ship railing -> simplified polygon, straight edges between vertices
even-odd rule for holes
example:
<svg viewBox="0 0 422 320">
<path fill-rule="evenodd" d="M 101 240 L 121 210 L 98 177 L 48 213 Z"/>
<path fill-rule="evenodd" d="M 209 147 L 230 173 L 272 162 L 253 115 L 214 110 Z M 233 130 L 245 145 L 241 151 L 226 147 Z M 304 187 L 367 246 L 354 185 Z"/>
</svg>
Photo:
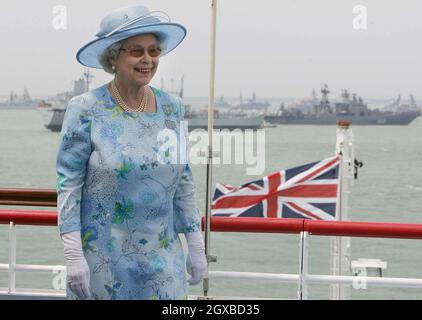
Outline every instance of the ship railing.
<svg viewBox="0 0 422 320">
<path fill-rule="evenodd" d="M 64 289 L 43 289 L 17 288 L 16 283 L 16 278 L 17 272 L 32 272 L 62 275 L 61 279 L 65 279 L 65 267 L 62 265 L 51 265 L 17 264 L 17 225 L 40 226 L 57 226 L 57 212 L 44 210 L 7 210 L 0 210 L 0 224 L 9 224 L 8 261 L 6 264 L 0 262 L 0 272 L 8 272 L 7 288 L 0 288 L 0 298 L 5 295 L 11 298 L 16 297 L 20 299 L 27 297 L 33 299 L 42 298 L 55 299 L 63 299 L 66 295 Z M 0 206 L 43 207 L 56 207 L 57 203 L 57 198 L 56 191 L 53 189 L 4 188 L 0 190 Z"/>
<path fill-rule="evenodd" d="M 310 238 L 317 236 L 380 238 L 407 239 L 422 240 L 422 224 L 384 223 L 376 222 L 334 221 L 319 221 L 303 219 L 249 218 L 212 217 L 210 227 L 213 232 L 236 232 L 259 233 L 292 234 L 298 235 L 299 245 L 299 269 L 297 274 L 221 271 L 209 271 L 208 279 L 230 279 L 263 280 L 292 283 L 297 283 L 297 299 L 309 299 L 308 286 L 314 284 L 328 284 L 351 285 L 364 282 L 368 286 L 415 288 L 422 288 L 422 279 L 416 278 L 403 278 L 331 275 L 311 274 L 309 270 Z M 17 225 L 50 226 L 57 227 L 57 212 L 42 210 L 20 210 L 2 209 L 0 213 L 0 224 L 9 224 L 9 247 L 8 262 L 0 265 L 0 271 L 8 272 L 8 288 L 0 293 L 7 296 L 23 296 L 47 298 L 65 298 L 64 290 L 21 289 L 16 287 L 16 272 L 35 272 L 65 273 L 65 266 L 18 264 L 16 260 L 16 229 Z M 15 206 L 55 206 L 56 195 L 54 190 L 14 189 L 0 189 L 0 205 Z M 197 298 L 219 298 L 217 297 L 205 297 L 197 296 Z M 233 299 L 243 297 L 226 297 Z"/>
<path fill-rule="evenodd" d="M 309 273 L 310 238 L 317 236 L 352 237 L 375 238 L 410 239 L 422 240 L 422 224 L 385 223 L 377 222 L 336 221 L 278 218 L 243 218 L 212 217 L 210 227 L 213 232 L 235 232 L 258 233 L 297 234 L 299 238 L 299 269 L 297 274 L 236 272 L 228 271 L 210 271 L 210 278 L 256 280 L 266 280 L 293 283 L 297 283 L 297 299 L 304 300 L 309 298 L 308 291 L 308 284 L 333 284 L 359 286 L 395 287 L 408 288 L 422 288 L 422 279 L 416 278 L 373 277 L 358 275 L 354 276 L 313 274 Z"/>
</svg>

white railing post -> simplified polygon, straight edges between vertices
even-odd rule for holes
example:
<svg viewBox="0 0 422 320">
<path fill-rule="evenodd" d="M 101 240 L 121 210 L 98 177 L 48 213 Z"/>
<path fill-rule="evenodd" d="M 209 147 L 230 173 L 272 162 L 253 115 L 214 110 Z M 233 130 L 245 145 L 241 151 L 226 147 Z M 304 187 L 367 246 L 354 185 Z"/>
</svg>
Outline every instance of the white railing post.
<svg viewBox="0 0 422 320">
<path fill-rule="evenodd" d="M 9 260 L 8 281 L 8 293 L 10 294 L 15 292 L 16 290 L 16 273 L 15 269 L 16 263 L 16 227 L 13 222 L 10 222 L 9 229 Z"/>
<path fill-rule="evenodd" d="M 307 283 L 307 279 L 306 279 L 308 272 L 308 258 L 309 254 L 308 247 L 309 243 L 308 242 L 308 232 L 300 232 L 300 242 L 299 273 L 298 288 L 298 292 L 297 296 L 298 300 L 308 300 Z"/>
<path fill-rule="evenodd" d="M 351 130 L 349 121 L 342 121 L 338 123 L 336 139 L 336 154 L 341 155 L 341 161 L 339 167 L 339 189 L 338 202 L 336 208 L 336 220 L 341 221 L 348 220 L 350 207 L 349 202 L 350 190 L 349 185 L 353 182 L 354 168 L 354 139 L 352 130 Z M 330 264 L 331 274 L 336 276 L 350 275 L 351 248 L 351 241 L 350 237 L 340 237 L 332 237 L 331 242 Z M 330 299 L 338 300 L 341 299 L 350 299 L 351 293 L 350 286 L 337 284 L 332 284 L 330 287 Z"/>
</svg>

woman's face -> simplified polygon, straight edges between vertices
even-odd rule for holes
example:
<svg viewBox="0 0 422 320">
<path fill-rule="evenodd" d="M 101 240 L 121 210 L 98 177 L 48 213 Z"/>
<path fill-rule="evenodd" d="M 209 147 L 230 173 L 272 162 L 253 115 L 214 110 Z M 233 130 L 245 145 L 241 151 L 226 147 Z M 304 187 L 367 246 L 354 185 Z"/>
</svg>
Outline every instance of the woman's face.
<svg viewBox="0 0 422 320">
<path fill-rule="evenodd" d="M 116 68 L 116 72 L 118 76 L 123 82 L 136 84 L 142 86 L 147 85 L 151 80 L 155 74 L 159 63 L 159 56 L 155 57 L 150 56 L 147 49 L 152 46 L 159 46 L 159 42 L 155 36 L 151 34 L 145 34 L 132 37 L 127 39 L 123 42 L 122 48 L 127 50 L 121 50 L 119 56 L 111 62 Z M 139 57 L 133 57 L 128 50 L 135 49 L 139 49 L 141 48 L 145 49 L 143 55 Z"/>
</svg>

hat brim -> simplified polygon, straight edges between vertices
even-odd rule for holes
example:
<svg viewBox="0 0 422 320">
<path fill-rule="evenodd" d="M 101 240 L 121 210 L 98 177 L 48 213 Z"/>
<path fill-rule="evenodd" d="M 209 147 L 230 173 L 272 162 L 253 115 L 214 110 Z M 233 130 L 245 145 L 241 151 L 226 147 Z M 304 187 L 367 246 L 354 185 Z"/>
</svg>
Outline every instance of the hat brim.
<svg viewBox="0 0 422 320">
<path fill-rule="evenodd" d="M 186 35 L 186 29 L 181 25 L 174 23 L 159 23 L 155 24 L 152 24 L 145 26 L 136 27 L 119 32 L 109 37 L 105 37 L 93 40 L 77 51 L 76 58 L 80 64 L 85 66 L 95 68 L 103 68 L 99 61 L 99 56 L 103 53 L 106 48 L 119 41 L 138 35 L 151 33 L 156 34 L 160 41 L 164 43 L 162 55 L 166 54 L 173 50 L 182 42 Z"/>
</svg>

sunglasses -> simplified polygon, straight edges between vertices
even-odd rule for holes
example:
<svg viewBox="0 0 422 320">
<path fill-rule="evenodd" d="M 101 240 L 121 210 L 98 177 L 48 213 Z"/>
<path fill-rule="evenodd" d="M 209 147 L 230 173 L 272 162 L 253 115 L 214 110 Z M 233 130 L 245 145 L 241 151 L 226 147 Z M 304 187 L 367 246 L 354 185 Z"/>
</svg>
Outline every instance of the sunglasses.
<svg viewBox="0 0 422 320">
<path fill-rule="evenodd" d="M 150 56 L 154 58 L 159 56 L 161 54 L 162 50 L 162 49 L 160 46 L 156 45 L 152 45 L 147 48 L 140 47 L 135 49 L 132 49 L 120 48 L 120 50 L 125 51 L 126 51 L 133 57 L 142 57 L 145 53 L 146 50 Z"/>
</svg>

